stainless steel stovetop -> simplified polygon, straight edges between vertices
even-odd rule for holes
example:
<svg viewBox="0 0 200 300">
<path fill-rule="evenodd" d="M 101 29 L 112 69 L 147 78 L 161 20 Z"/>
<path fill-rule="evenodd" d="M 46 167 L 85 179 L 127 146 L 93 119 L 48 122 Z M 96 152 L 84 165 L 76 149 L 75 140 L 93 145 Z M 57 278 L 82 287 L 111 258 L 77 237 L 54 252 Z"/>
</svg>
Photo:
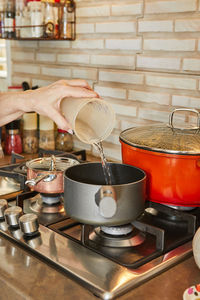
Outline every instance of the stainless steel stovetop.
<svg viewBox="0 0 200 300">
<path fill-rule="evenodd" d="M 200 221 L 200 208 L 196 208 L 188 212 L 178 211 L 172 208 L 162 205 L 150 202 L 146 202 L 146 208 L 144 212 L 136 221 L 121 228 L 111 228 L 95 227 L 78 223 L 67 216 L 63 208 L 63 199 L 61 194 L 58 203 L 44 203 L 40 194 L 28 191 L 24 191 L 15 197 L 8 200 L 8 205 L 12 207 L 16 205 L 22 207 L 24 214 L 32 213 L 38 216 L 39 226 L 38 230 L 32 234 L 24 234 L 19 227 L 8 226 L 4 219 L 0 219 L 0 234 L 10 239 L 14 242 L 35 253 L 40 259 L 52 263 L 57 269 L 65 272 L 69 276 L 91 291 L 95 295 L 103 299 L 112 299 L 124 293 L 148 280 L 176 264 L 192 254 L 192 246 L 191 242 Z"/>
</svg>

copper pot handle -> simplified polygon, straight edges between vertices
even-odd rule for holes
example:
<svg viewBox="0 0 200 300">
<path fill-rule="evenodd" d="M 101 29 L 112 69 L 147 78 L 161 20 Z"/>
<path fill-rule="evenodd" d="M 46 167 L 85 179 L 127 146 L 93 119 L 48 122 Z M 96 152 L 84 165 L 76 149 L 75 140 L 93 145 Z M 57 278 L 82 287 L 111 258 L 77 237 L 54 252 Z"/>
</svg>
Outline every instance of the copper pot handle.
<svg viewBox="0 0 200 300">
<path fill-rule="evenodd" d="M 179 108 L 181 109 L 175 109 L 170 113 L 169 118 L 169 122 L 168 126 L 172 128 L 172 129 L 174 128 L 173 121 L 174 113 L 178 111 L 183 111 L 192 112 L 197 114 L 197 124 L 196 128 L 195 126 L 191 129 L 194 129 L 199 130 L 200 128 L 200 115 L 199 111 L 195 110 L 197 109 Z"/>
<path fill-rule="evenodd" d="M 26 181 L 25 184 L 27 184 L 33 186 L 37 185 L 39 182 L 43 180 L 45 182 L 50 182 L 52 181 L 57 177 L 56 174 L 43 174 L 41 175 L 39 174 L 34 178 Z"/>
</svg>

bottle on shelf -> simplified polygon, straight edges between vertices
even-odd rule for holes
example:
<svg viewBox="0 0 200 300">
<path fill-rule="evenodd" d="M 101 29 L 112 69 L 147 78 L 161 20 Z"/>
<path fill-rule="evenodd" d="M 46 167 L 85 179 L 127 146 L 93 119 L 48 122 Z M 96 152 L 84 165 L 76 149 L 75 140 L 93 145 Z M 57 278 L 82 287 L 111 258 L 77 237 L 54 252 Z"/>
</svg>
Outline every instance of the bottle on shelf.
<svg viewBox="0 0 200 300">
<path fill-rule="evenodd" d="M 63 39 L 74 39 L 75 29 L 74 31 L 75 21 L 75 2 L 72 0 L 65 0 L 62 6 L 61 19 L 60 33 L 60 37 Z"/>
<path fill-rule="evenodd" d="M 73 150 L 73 138 L 71 134 L 70 134 L 66 131 L 59 129 L 57 130 L 56 143 L 56 150 L 64 151 L 65 152 L 69 152 Z"/>
<path fill-rule="evenodd" d="M 47 150 L 55 150 L 55 136 L 54 127 L 54 123 L 52 120 L 45 116 L 40 115 L 39 118 L 39 148 L 41 148 Z"/>
<path fill-rule="evenodd" d="M 4 38 L 6 37 L 5 32 L 5 27 L 4 29 L 5 24 L 4 23 L 5 7 L 6 5 L 5 0 L 0 0 L 0 38 Z"/>
<path fill-rule="evenodd" d="M 55 23 L 54 8 L 54 0 L 42 0 L 45 5 L 45 10 L 44 8 L 45 13 L 44 14 L 45 32 L 45 36 L 48 37 L 54 38 Z"/>
<path fill-rule="evenodd" d="M 20 134 L 20 120 L 16 120 L 6 125 L 6 134 L 5 149 L 5 153 L 10 155 L 13 152 L 18 153 L 18 154 L 22 153 L 22 142 Z"/>
<path fill-rule="evenodd" d="M 25 113 L 23 116 L 23 149 L 24 153 L 32 153 L 34 154 L 38 152 L 38 139 L 37 120 L 37 114 L 33 112 L 34 113 Z"/>
<path fill-rule="evenodd" d="M 24 0 L 15 0 L 15 34 L 16 38 L 20 38 L 21 36 L 21 30 L 23 15 L 23 9 L 24 11 L 25 4 Z"/>
<path fill-rule="evenodd" d="M 29 8 L 30 12 L 31 26 L 31 37 L 38 38 L 39 38 L 43 37 L 44 33 L 44 3 L 39 0 L 33 0 L 28 3 Z"/>
<path fill-rule="evenodd" d="M 54 0 L 54 4 L 53 8 L 54 12 L 54 38 L 57 39 L 60 37 L 60 0 Z"/>
<path fill-rule="evenodd" d="M 6 38 L 14 38 L 15 36 L 15 4 L 14 0 L 7 0 L 6 3 L 6 8 L 4 16 L 5 35 Z"/>
</svg>

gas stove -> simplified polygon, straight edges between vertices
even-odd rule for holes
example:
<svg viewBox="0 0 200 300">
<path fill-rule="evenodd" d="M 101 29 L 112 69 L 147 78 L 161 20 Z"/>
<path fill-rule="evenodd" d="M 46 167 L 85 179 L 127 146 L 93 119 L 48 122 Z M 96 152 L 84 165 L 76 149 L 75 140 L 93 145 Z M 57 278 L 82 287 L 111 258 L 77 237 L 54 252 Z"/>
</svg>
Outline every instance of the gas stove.
<svg viewBox="0 0 200 300">
<path fill-rule="evenodd" d="M 0 217 L 0 234 L 34 253 L 41 259 L 49 262 L 58 270 L 64 271 L 70 277 L 88 289 L 95 295 L 103 299 L 112 299 L 125 293 L 178 263 L 192 254 L 192 247 L 191 242 L 196 230 L 200 224 L 200 208 L 194 208 L 189 211 L 183 211 L 153 202 L 147 201 L 144 213 L 132 223 L 119 226 L 96 226 L 81 224 L 67 216 L 63 204 L 63 195 L 44 195 L 24 189 L 21 178 L 20 191 L 15 197 L 7 198 L 8 206 L 12 211 L 14 218 L 22 210 L 24 219 L 13 226 L 6 218 Z M 7 171 L 12 173 L 21 174 L 14 162 L 15 168 Z M 0 214 L 1 216 L 1 202 L 0 204 Z"/>
</svg>

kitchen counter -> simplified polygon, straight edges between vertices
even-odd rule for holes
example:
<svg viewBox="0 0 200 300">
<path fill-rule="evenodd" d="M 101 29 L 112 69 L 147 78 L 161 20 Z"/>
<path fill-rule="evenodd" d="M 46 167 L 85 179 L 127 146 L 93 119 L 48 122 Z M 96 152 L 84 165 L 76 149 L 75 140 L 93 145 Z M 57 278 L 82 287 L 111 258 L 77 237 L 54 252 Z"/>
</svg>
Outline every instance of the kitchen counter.
<svg viewBox="0 0 200 300">
<path fill-rule="evenodd" d="M 53 300 L 68 299 L 93 300 L 97 299 L 94 295 L 64 274 L 50 266 L 34 256 L 29 252 L 1 236 L 0 237 L 0 287 L 1 293 L 0 300 L 8 300 L 6 299 L 18 300 L 24 299 L 25 300 Z M 151 299 L 156 300 L 172 300 L 181 300 L 185 289 L 194 284 L 200 283 L 200 271 L 195 264 L 193 257 L 190 257 L 167 271 L 152 279 L 122 296 L 116 299 L 125 300 L 147 300 Z"/>
</svg>

